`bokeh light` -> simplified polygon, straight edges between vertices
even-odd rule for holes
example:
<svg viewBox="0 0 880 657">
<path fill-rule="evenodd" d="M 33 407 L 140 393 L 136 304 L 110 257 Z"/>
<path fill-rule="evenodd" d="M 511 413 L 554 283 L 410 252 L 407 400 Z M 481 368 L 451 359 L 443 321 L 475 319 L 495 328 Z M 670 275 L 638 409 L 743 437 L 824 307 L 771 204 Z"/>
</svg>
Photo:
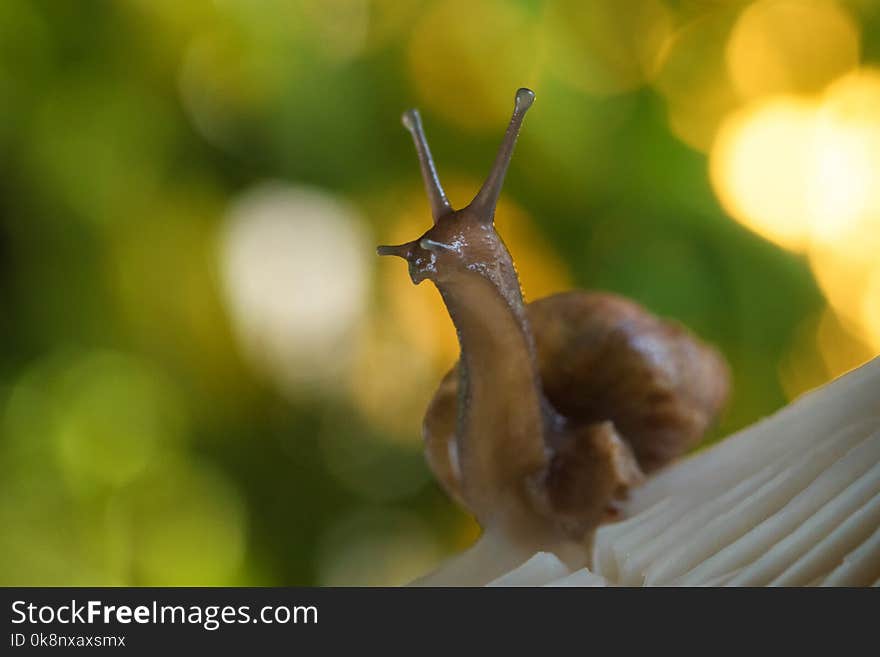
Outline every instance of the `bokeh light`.
<svg viewBox="0 0 880 657">
<path fill-rule="evenodd" d="M 695 149 L 704 151 L 709 148 L 724 117 L 740 102 L 727 68 L 725 57 L 725 44 L 737 17 L 736 8 L 725 4 L 718 4 L 708 11 L 686 19 L 668 40 L 660 54 L 659 69 L 653 85 L 665 100 L 671 130 L 682 141 Z"/>
<path fill-rule="evenodd" d="M 145 364 L 124 355 L 99 353 L 88 356 L 73 364 L 59 379 L 54 413 L 57 423 L 56 435 L 58 456 L 65 474 L 80 485 L 103 484 L 118 486 L 128 483 L 145 470 L 161 453 L 176 449 L 186 432 L 184 411 L 176 397 L 174 387 Z"/>
<path fill-rule="evenodd" d="M 793 249 L 804 249 L 809 242 L 811 234 L 809 194 L 813 184 L 814 124 L 815 114 L 813 105 L 796 98 L 784 98 L 768 101 L 727 120 L 714 148 L 712 163 L 713 181 L 722 203 L 728 211 L 749 227 L 782 246 Z"/>
<path fill-rule="evenodd" d="M 730 214 L 752 230 L 788 249 L 807 254 L 816 280 L 831 305 L 843 320 L 850 322 L 867 343 L 877 348 L 875 285 L 880 222 L 880 75 L 874 69 L 864 69 L 842 76 L 827 87 L 820 96 L 776 96 L 750 105 L 727 120 L 712 152 L 712 181 L 720 200 Z"/>
<path fill-rule="evenodd" d="M 337 199 L 315 190 L 267 184 L 248 192 L 231 207 L 222 247 L 223 274 L 229 307 L 244 348 L 256 368 L 269 376 L 287 392 L 296 394 L 298 388 L 333 380 L 344 372 L 349 363 L 353 330 L 358 324 L 364 306 L 369 276 L 367 262 L 372 250 L 372 244 L 353 210 Z"/>
<path fill-rule="evenodd" d="M 807 2 L 800 0 L 758 0 L 745 9 L 736 24 L 727 45 L 727 60 L 735 86 L 744 97 L 750 98 L 773 94 L 818 92 L 830 82 L 858 65 L 860 48 L 858 27 L 842 6 L 830 0 L 818 0 Z"/>
<path fill-rule="evenodd" d="M 865 328 L 873 350 L 876 353 L 880 352 L 880 267 L 875 267 L 867 282 L 865 293 L 863 297 L 861 310 L 862 318 L 862 322 Z"/>
</svg>

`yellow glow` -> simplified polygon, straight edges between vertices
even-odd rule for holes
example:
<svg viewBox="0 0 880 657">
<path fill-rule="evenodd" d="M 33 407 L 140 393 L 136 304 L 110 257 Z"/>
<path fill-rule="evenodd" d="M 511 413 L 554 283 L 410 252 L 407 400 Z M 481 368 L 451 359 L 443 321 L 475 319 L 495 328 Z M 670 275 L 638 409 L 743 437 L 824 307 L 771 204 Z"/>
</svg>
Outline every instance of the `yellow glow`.
<svg viewBox="0 0 880 657">
<path fill-rule="evenodd" d="M 880 353 L 880 229 L 880 71 L 868 69 L 843 77 L 829 88 L 819 112 L 820 144 L 834 143 L 836 150 L 826 149 L 836 157 L 827 166 L 832 172 L 821 181 L 825 185 L 827 202 L 817 204 L 813 243 L 809 253 L 811 267 L 826 297 L 839 314 L 853 325 L 875 354 Z"/>
<path fill-rule="evenodd" d="M 725 210 L 752 230 L 787 248 L 799 250 L 807 246 L 811 231 L 809 201 L 811 180 L 810 171 L 814 158 L 813 141 L 815 110 L 812 104 L 793 98 L 782 98 L 749 108 L 726 121 L 712 150 L 710 172 L 714 187 Z"/>
<path fill-rule="evenodd" d="M 350 384 L 354 402 L 362 414 L 390 440 L 404 443 L 421 442 L 420 427 L 425 408 L 442 376 L 458 357 L 458 344 L 454 329 L 439 295 L 430 283 L 414 286 L 407 273 L 406 265 L 398 258 L 375 258 L 375 283 L 377 294 L 373 313 L 361 328 L 355 341 L 356 349 Z M 403 194 L 403 211 L 395 224 L 383 234 L 382 243 L 400 243 L 408 241 L 424 232 L 431 224 L 423 191 L 418 187 Z M 396 200 L 387 202 L 400 205 L 400 192 L 395 191 Z"/>
<path fill-rule="evenodd" d="M 770 94 L 817 92 L 838 76 L 854 68 L 859 62 L 859 28 L 841 6 L 828 0 L 759 0 L 748 7 L 741 15 L 731 35 L 727 48 L 727 58 L 733 80 L 739 92 L 748 99 Z"/>
<path fill-rule="evenodd" d="M 752 105 L 726 121 L 712 152 L 711 170 L 713 185 L 726 210 L 745 225 L 778 244 L 794 250 L 806 250 L 811 246 L 864 250 L 866 238 L 873 234 L 880 208 L 880 74 L 861 72 L 843 78 L 829 88 L 824 96 L 813 99 L 781 97 Z"/>
<path fill-rule="evenodd" d="M 862 301 L 862 320 L 874 354 L 880 354 L 880 263 L 874 269 L 867 282 L 865 294 Z"/>
<path fill-rule="evenodd" d="M 864 69 L 840 79 L 828 88 L 818 112 L 817 131 L 817 151 L 822 155 L 817 167 L 816 189 L 822 190 L 822 195 L 812 197 L 817 203 L 814 214 L 818 242 L 842 248 L 860 260 L 873 260 L 880 245 L 880 70 Z"/>
<path fill-rule="evenodd" d="M 482 529 L 474 517 L 463 512 L 458 529 L 455 535 L 455 546 L 457 550 L 464 550 L 472 545 L 478 540 L 482 533 Z"/>
<path fill-rule="evenodd" d="M 724 45 L 736 16 L 732 8 L 720 6 L 682 26 L 668 41 L 661 57 L 659 71 L 653 83 L 666 102 L 670 128 L 676 136 L 691 147 L 701 151 L 708 150 L 723 119 L 740 102 L 729 76 L 724 57 Z"/>
<path fill-rule="evenodd" d="M 377 283 L 380 295 L 380 302 L 399 329 L 402 338 L 427 358 L 428 363 L 441 368 L 449 367 L 458 356 L 457 337 L 439 295 L 429 282 L 417 286 L 413 285 L 407 273 L 406 265 L 397 258 L 379 258 L 377 262 Z M 388 238 L 381 241 L 394 244 L 411 240 L 424 232 L 431 225 L 423 190 L 418 188 L 409 192 L 405 198 L 403 212 L 392 227 Z"/>
<path fill-rule="evenodd" d="M 408 52 L 408 61 L 411 80 L 424 108 L 442 116 L 463 128 L 474 131 L 495 130 L 509 119 L 512 102 L 511 92 L 518 87 L 535 85 L 537 31 L 535 19 L 516 4 L 499 0 L 475 2 L 468 0 L 441 0 L 423 15 L 412 31 Z"/>
<path fill-rule="evenodd" d="M 368 421 L 380 430 L 382 436 L 388 440 L 405 444 L 419 443 L 421 439 L 421 422 L 424 411 L 445 368 L 432 364 L 429 354 L 415 346 L 401 329 L 394 314 L 386 315 L 387 310 L 378 310 L 376 315 L 364 327 L 357 339 L 355 360 L 350 379 L 351 392 L 355 405 Z M 411 309 L 405 317 L 413 321 L 417 309 Z M 435 291 L 421 289 L 424 294 L 436 295 Z M 444 326 L 450 324 L 448 318 L 440 318 Z M 455 360 L 453 355 L 447 362 L 447 367 Z M 406 278 L 405 272 L 397 272 L 401 277 Z M 426 321 L 429 315 L 420 315 Z M 429 302 L 426 307 L 433 309 Z"/>
<path fill-rule="evenodd" d="M 875 352 L 880 351 L 880 257 L 880 71 L 865 69 L 846 75 L 829 86 L 822 96 L 810 98 L 779 97 L 754 104 L 727 120 L 714 146 L 711 159 L 711 175 L 714 188 L 725 209 L 742 224 L 783 247 L 806 253 L 817 281 L 832 308 Z"/>
<path fill-rule="evenodd" d="M 880 344 L 870 345 L 865 342 L 854 328 L 829 308 L 825 308 L 822 314 L 817 329 L 817 342 L 829 379 L 837 377 L 866 362 L 875 355 L 880 353 Z"/>
<path fill-rule="evenodd" d="M 498 204 L 497 221 L 497 229 L 514 257 L 525 301 L 530 302 L 542 297 L 572 288 L 571 276 L 566 265 L 548 242 L 544 240 L 536 223 L 523 209 L 508 200 L 503 200 Z"/>
<path fill-rule="evenodd" d="M 549 3 L 545 19 L 546 39 L 543 45 L 549 55 L 546 60 L 549 68 L 571 85 L 597 95 L 616 94 L 636 88 L 655 75 L 659 54 L 672 33 L 672 20 L 669 10 L 658 0 L 634 0 L 624 3 L 613 0 L 602 0 L 586 3 L 578 0 Z"/>
<path fill-rule="evenodd" d="M 850 257 L 846 250 L 814 246 L 809 253 L 809 260 L 812 272 L 820 288 L 832 307 L 841 317 L 857 326 L 861 326 L 862 318 L 862 304 L 866 294 L 868 281 L 871 275 L 872 267 L 870 262 L 863 261 L 857 257 Z"/>
</svg>

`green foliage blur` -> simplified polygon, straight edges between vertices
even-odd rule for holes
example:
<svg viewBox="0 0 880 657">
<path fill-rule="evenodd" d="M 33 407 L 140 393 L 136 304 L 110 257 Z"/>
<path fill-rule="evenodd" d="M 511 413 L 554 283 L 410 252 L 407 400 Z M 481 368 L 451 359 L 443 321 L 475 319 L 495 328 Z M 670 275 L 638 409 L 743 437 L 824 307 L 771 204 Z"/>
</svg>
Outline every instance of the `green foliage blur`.
<svg viewBox="0 0 880 657">
<path fill-rule="evenodd" d="M 419 105 L 441 175 L 459 205 L 475 192 L 492 160 L 518 85 L 537 91 L 503 193 L 529 239 L 511 242 L 514 257 L 538 272 L 563 272 L 550 283 L 617 291 L 682 322 L 722 350 L 731 363 L 735 393 L 714 438 L 742 427 L 786 403 L 780 372 L 804 323 L 826 305 L 804 260 L 771 244 L 725 216 L 710 184 L 706 153 L 681 139 L 669 125 L 670 102 L 639 51 L 660 26 L 670 34 L 709 13 L 725 11 L 730 23 L 748 2 L 586 2 L 606 23 L 565 17 L 572 3 L 354 0 L 80 0 L 3 0 L 0 14 L 0 585 L 247 585 L 398 584 L 419 574 L 473 539 L 477 529 L 434 484 L 421 455 L 418 418 L 434 386 L 456 355 L 413 337 L 421 326 L 448 330 L 433 289 L 411 288 L 403 267 L 375 263 L 373 245 L 392 242 L 430 221 L 412 145 L 398 118 L 404 108 Z M 874 3 L 844 3 L 860 26 L 863 62 L 880 56 L 880 12 Z M 704 61 L 697 50 L 676 63 L 697 78 Z M 619 45 L 602 25 L 616 26 L 628 39 Z"/>
</svg>

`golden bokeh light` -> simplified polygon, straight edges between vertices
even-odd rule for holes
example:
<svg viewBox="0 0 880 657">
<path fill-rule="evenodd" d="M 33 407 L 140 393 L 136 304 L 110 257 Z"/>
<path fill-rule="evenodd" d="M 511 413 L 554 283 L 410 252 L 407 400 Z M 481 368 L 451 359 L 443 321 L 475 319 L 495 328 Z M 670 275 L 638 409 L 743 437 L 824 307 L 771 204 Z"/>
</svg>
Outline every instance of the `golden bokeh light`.
<svg viewBox="0 0 880 657">
<path fill-rule="evenodd" d="M 710 174 L 714 187 L 724 208 L 744 225 L 784 247 L 796 250 L 805 248 L 809 243 L 811 213 L 809 204 L 812 176 L 815 110 L 813 104 L 793 97 L 783 97 L 750 107 L 726 121 L 712 150 Z"/>
<path fill-rule="evenodd" d="M 758 0 L 744 10 L 732 32 L 727 47 L 727 60 L 732 78 L 740 94 L 746 99 L 775 94 L 818 92 L 830 82 L 858 65 L 860 48 L 858 26 L 840 5 L 830 0 Z"/>
<path fill-rule="evenodd" d="M 863 248 L 862 240 L 880 207 L 880 76 L 869 71 L 843 77 L 820 97 L 780 96 L 750 105 L 726 121 L 712 151 L 711 172 L 713 185 L 726 210 L 745 225 L 782 246 L 797 251 L 807 250 L 811 245 L 836 245 L 846 248 Z"/>
<path fill-rule="evenodd" d="M 412 322 L 418 317 L 427 322 L 436 313 L 432 303 L 428 301 L 419 308 L 412 308 L 401 318 L 394 314 L 386 315 L 381 310 L 366 323 L 356 342 L 356 356 L 349 382 L 354 403 L 371 425 L 380 429 L 382 436 L 388 440 L 411 446 L 420 442 L 420 431 L 422 415 L 443 372 L 443 367 L 431 361 L 431 353 L 415 346 L 397 322 L 402 319 Z M 454 354 L 446 362 L 451 365 L 455 358 Z M 402 277 L 406 278 L 405 272 L 398 272 Z M 434 291 L 420 290 L 426 294 Z M 426 324 L 427 332 L 431 328 Z"/>
<path fill-rule="evenodd" d="M 670 11 L 658 0 L 634 0 L 624 3 L 608 0 L 586 3 L 575 0 L 566 0 L 549 4 L 544 18 L 545 38 L 543 44 L 548 68 L 568 84 L 592 94 L 601 95 L 617 94 L 637 88 L 656 73 L 660 53 L 672 33 L 673 23 Z"/>
<path fill-rule="evenodd" d="M 874 353 L 880 353 L 880 265 L 874 268 L 867 283 L 865 294 L 863 298 L 861 311 L 863 323 L 866 329 Z"/>
<path fill-rule="evenodd" d="M 845 250 L 813 245 L 808 255 L 811 270 L 821 291 L 837 313 L 848 321 L 857 325 L 861 325 L 863 300 L 867 294 L 868 284 L 874 263 L 851 256 Z"/>
<path fill-rule="evenodd" d="M 711 176 L 714 189 L 726 211 L 748 228 L 783 247 L 807 255 L 816 280 L 833 310 L 876 353 L 880 352 L 880 323 L 877 309 L 880 242 L 880 72 L 866 68 L 840 77 L 819 96 L 778 96 L 752 104 L 726 121 L 711 152 Z"/>
<path fill-rule="evenodd" d="M 739 99 L 729 76 L 724 56 L 724 45 L 736 18 L 734 8 L 720 6 L 683 24 L 668 40 L 661 54 L 658 72 L 653 84 L 666 103 L 670 128 L 674 135 L 693 148 L 702 151 L 708 150 L 724 117 L 739 104 Z"/>
<path fill-rule="evenodd" d="M 822 172 L 826 174 L 815 182 L 818 188 L 831 190 L 824 192 L 827 201 L 816 203 L 814 238 L 808 253 L 812 270 L 825 296 L 838 313 L 857 328 L 876 353 L 880 352 L 880 325 L 877 299 L 880 292 L 876 282 L 880 276 L 880 163 L 880 72 L 874 69 L 865 69 L 844 77 L 830 86 L 818 111 L 818 125 L 819 143 L 832 157 Z"/>
<path fill-rule="evenodd" d="M 817 167 L 816 189 L 822 190 L 821 194 L 813 197 L 816 202 L 815 215 L 817 239 L 823 244 L 839 245 L 860 259 L 869 259 L 876 255 L 880 242 L 880 69 L 862 69 L 841 78 L 829 87 L 818 110 L 816 151 L 824 153 Z"/>
<path fill-rule="evenodd" d="M 829 172 L 816 183 L 833 191 L 832 202 L 817 203 L 813 241 L 809 254 L 811 267 L 825 296 L 841 316 L 850 321 L 875 354 L 880 352 L 880 230 L 880 70 L 865 69 L 843 77 L 829 88 L 819 112 L 819 141 L 835 158 Z"/>
</svg>

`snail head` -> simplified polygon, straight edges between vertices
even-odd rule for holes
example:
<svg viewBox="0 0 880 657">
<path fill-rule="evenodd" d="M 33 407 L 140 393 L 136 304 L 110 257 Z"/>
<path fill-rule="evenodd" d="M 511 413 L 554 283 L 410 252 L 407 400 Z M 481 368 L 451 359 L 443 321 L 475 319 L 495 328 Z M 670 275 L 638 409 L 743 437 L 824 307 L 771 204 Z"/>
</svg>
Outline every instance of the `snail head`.
<svg viewBox="0 0 880 657">
<path fill-rule="evenodd" d="M 516 93 L 514 111 L 491 171 L 479 192 L 467 206 L 459 210 L 453 209 L 441 185 L 417 110 L 411 108 L 402 115 L 402 123 L 412 135 L 418 155 L 422 176 L 430 203 L 434 225 L 417 239 L 400 245 L 377 247 L 378 255 L 393 255 L 407 259 L 411 279 L 416 285 L 426 279 L 442 284 L 463 273 L 479 274 L 492 279 L 516 280 L 515 272 L 510 255 L 494 228 L 495 209 L 518 134 L 525 114 L 534 101 L 535 93 L 522 87 Z"/>
</svg>

